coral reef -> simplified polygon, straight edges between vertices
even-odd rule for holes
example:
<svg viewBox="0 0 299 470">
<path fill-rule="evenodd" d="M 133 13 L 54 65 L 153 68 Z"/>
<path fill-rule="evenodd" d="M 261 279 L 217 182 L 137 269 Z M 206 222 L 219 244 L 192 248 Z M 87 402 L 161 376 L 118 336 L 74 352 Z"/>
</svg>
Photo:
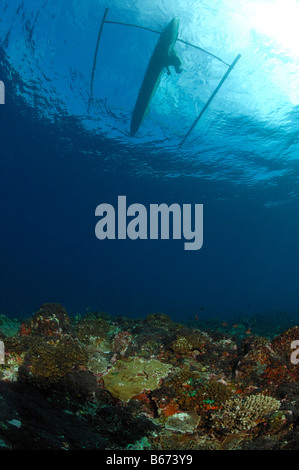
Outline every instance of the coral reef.
<svg viewBox="0 0 299 470">
<path fill-rule="evenodd" d="M 0 366 L 0 449 L 124 449 L 179 450 L 298 449 L 299 399 L 299 367 L 290 362 L 291 342 L 299 339 L 299 328 L 291 325 L 284 331 L 272 324 L 270 336 L 256 334 L 259 324 L 251 319 L 235 324 L 215 320 L 190 325 L 177 323 L 163 313 L 151 314 L 143 319 L 110 316 L 102 312 L 90 312 L 72 318 L 60 304 L 49 303 L 42 305 L 32 317 L 21 321 L 0 316 L 0 339 L 5 343 L 5 363 Z M 260 328 L 265 333 L 265 324 Z"/>
</svg>

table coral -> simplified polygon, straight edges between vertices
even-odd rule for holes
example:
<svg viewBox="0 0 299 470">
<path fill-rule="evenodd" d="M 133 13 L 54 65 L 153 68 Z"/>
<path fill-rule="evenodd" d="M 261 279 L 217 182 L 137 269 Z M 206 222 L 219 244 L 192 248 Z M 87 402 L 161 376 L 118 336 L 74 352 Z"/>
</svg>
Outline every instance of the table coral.
<svg viewBox="0 0 299 470">
<path fill-rule="evenodd" d="M 136 357 L 130 357 L 123 360 L 118 360 L 103 378 L 106 390 L 108 390 L 113 396 L 125 401 L 139 394 L 144 390 L 153 390 L 157 388 L 161 379 L 166 376 L 173 366 L 163 363 L 155 359 L 146 360 Z"/>
<path fill-rule="evenodd" d="M 195 411 L 191 412 L 184 412 L 178 413 L 173 415 L 168 418 L 165 424 L 165 428 L 171 430 L 175 432 L 184 433 L 191 433 L 195 432 L 200 420 L 200 418 Z"/>
</svg>

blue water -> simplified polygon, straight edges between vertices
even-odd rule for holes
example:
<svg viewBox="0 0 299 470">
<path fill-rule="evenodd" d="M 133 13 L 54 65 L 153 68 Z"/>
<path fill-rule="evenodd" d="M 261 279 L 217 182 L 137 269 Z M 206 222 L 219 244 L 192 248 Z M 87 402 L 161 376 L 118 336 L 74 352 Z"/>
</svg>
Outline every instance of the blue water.
<svg viewBox="0 0 299 470">
<path fill-rule="evenodd" d="M 0 0 L 0 29 L 1 47 L 0 78 L 5 84 L 6 104 L 0 106 L 0 207 L 1 219 L 0 242 L 0 313 L 16 317 L 30 315 L 44 302 L 61 302 L 72 315 L 90 309 L 142 317 L 148 313 L 163 312 L 176 319 L 217 316 L 256 315 L 269 312 L 299 316 L 299 202 L 298 198 L 299 180 L 299 73 L 298 2 L 294 0 L 247 0 L 208 0 L 197 2 L 186 0 L 108 0 L 37 0 L 33 2 Z M 118 195 L 126 195 L 128 203 L 204 204 L 204 245 L 199 251 L 183 251 L 183 240 L 98 240 L 95 236 L 95 208 L 103 202 L 116 206 Z M 183 63 L 183 74 L 165 73 L 144 122 L 133 139 L 129 133 L 131 115 L 147 64 L 157 40 L 155 33 L 122 26 L 105 25 L 100 44 L 91 106 L 88 113 L 91 74 L 98 31 L 105 7 L 109 7 L 109 20 L 138 24 L 159 31 L 176 15 L 180 18 L 180 38 L 198 45 L 231 64 L 239 52 L 243 56 L 182 148 L 178 145 L 226 71 L 226 66 L 201 52 L 178 42 L 176 49 Z"/>
</svg>

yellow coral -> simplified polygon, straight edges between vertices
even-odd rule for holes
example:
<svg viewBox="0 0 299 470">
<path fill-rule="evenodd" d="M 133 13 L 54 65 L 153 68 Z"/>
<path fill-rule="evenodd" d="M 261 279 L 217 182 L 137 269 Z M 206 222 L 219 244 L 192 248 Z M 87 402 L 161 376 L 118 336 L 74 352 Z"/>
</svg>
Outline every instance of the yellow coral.
<svg viewBox="0 0 299 470">
<path fill-rule="evenodd" d="M 118 360 L 105 376 L 103 378 L 106 389 L 115 397 L 125 401 L 139 394 L 144 390 L 153 390 L 157 388 L 161 379 L 166 376 L 171 369 L 171 364 L 165 364 L 155 359 L 145 360 L 141 358 L 130 357 L 123 360 Z"/>
</svg>

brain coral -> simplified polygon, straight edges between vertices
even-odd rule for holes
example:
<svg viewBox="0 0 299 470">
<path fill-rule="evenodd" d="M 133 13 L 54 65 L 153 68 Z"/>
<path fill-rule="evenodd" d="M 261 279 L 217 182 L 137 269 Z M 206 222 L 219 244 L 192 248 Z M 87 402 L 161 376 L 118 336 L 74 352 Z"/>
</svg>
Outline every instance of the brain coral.
<svg viewBox="0 0 299 470">
<path fill-rule="evenodd" d="M 103 376 L 105 387 L 113 396 L 122 400 L 126 401 L 139 394 L 144 390 L 153 390 L 157 388 L 161 379 L 166 376 L 172 367 L 170 364 L 165 364 L 155 359 L 143 360 L 145 359 L 134 357 L 130 357 L 123 360 L 118 360 L 105 376 Z"/>
</svg>

